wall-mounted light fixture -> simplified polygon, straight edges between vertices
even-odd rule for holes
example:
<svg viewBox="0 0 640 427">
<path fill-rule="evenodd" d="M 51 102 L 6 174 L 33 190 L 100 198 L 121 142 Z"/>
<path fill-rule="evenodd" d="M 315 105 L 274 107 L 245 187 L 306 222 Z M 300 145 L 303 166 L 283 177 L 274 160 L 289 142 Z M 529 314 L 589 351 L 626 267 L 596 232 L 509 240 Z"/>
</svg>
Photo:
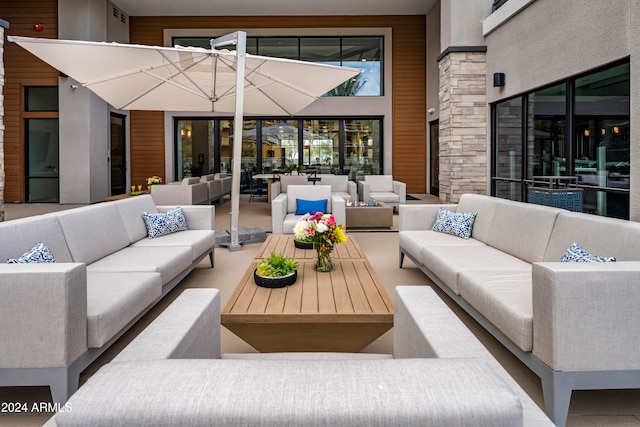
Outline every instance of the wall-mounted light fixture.
<svg viewBox="0 0 640 427">
<path fill-rule="evenodd" d="M 430 114 L 434 114 L 436 110 L 434 109 L 436 108 L 431 107 L 433 108 L 430 108 L 426 111 Z"/>
<path fill-rule="evenodd" d="M 70 86 L 72 90 L 74 90 L 78 89 L 79 86 L 76 84 L 71 84 Z"/>
<path fill-rule="evenodd" d="M 585 129 L 584 131 L 584 135 L 585 137 L 589 137 L 590 136 L 590 132 L 589 129 Z"/>
<path fill-rule="evenodd" d="M 493 86 L 496 87 L 501 87 L 505 86 L 505 73 L 494 73 L 493 78 Z"/>
<path fill-rule="evenodd" d="M 613 133 L 615 134 L 619 134 L 620 130 L 618 126 L 614 126 L 613 129 Z"/>
</svg>

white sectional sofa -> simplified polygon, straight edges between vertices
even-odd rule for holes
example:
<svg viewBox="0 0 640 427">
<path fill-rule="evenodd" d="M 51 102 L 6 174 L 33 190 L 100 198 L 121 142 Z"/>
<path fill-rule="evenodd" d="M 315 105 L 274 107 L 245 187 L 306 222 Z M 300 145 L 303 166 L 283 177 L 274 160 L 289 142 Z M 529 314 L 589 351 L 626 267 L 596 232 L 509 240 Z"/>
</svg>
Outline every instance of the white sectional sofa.
<svg viewBox="0 0 640 427">
<path fill-rule="evenodd" d="M 559 427 L 565 425 L 572 390 L 591 389 L 640 388 L 640 327 L 640 223 L 601 217 L 479 195 L 464 194 L 457 205 L 442 205 L 452 212 L 476 213 L 470 239 L 432 230 L 440 205 L 403 205 L 399 211 L 399 247 L 401 268 L 404 257 L 410 258 L 433 281 L 541 378 L 546 412 Z M 559 262 L 574 241 L 594 256 L 617 257 L 617 262 Z"/>
<path fill-rule="evenodd" d="M 325 353 L 230 354 L 220 359 L 220 311 L 219 292 L 214 289 L 187 289 L 112 361 L 92 376 L 68 402 L 71 411 L 61 410 L 46 423 L 44 427 L 161 425 L 218 426 L 256 425 L 265 426 L 398 426 L 551 427 L 551 421 L 442 301 L 429 286 L 403 286 L 396 288 L 393 355 Z"/>
<path fill-rule="evenodd" d="M 142 212 L 156 213 L 170 208 L 156 206 L 149 194 L 131 198 L 0 223 L 0 355 L 0 386 L 49 385 L 55 402 L 65 402 L 78 386 L 79 374 L 190 272 L 199 263 L 208 256 L 213 268 L 215 214 L 213 206 L 182 206 L 188 230 L 149 239 Z M 17 258 L 40 242 L 52 251 L 55 263 L 6 264 L 5 260 Z"/>
</svg>

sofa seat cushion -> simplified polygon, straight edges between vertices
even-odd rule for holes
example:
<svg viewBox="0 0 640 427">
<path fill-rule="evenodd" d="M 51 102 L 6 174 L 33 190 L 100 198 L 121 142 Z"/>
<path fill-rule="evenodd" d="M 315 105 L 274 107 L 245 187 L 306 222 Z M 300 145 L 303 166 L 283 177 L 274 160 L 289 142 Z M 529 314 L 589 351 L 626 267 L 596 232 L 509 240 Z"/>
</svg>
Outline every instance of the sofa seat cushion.
<svg viewBox="0 0 640 427">
<path fill-rule="evenodd" d="M 381 201 L 387 203 L 399 203 L 400 201 L 400 195 L 392 192 L 377 192 L 371 191 L 369 194 L 370 198 L 377 201 Z"/>
<path fill-rule="evenodd" d="M 159 273 L 112 273 L 94 272 L 88 271 L 87 276 L 87 326 L 88 348 L 100 348 L 120 331 L 156 299 L 162 295 L 162 281 Z"/>
<path fill-rule="evenodd" d="M 56 413 L 55 419 L 57 426 L 98 426 L 115 424 L 137 426 L 278 426 L 433 426 L 466 425 L 480 427 L 523 426 L 522 404 L 510 388 L 487 363 L 473 359 L 433 359 L 417 358 L 388 360 L 170 360 L 110 363 L 101 368 L 67 402 L 74 410 Z"/>
<path fill-rule="evenodd" d="M 211 230 L 186 230 L 151 239 L 148 238 L 140 240 L 133 244 L 132 247 L 156 247 L 171 246 L 190 247 L 192 250 L 192 262 L 202 255 L 211 251 L 215 244 L 215 232 Z"/>
<path fill-rule="evenodd" d="M 533 339 L 532 273 L 508 273 L 497 270 L 495 271 L 465 271 L 460 273 L 459 282 L 460 295 L 472 306 L 486 318 L 522 350 L 526 352 L 532 351 Z"/>
<path fill-rule="evenodd" d="M 165 247 L 128 247 L 101 259 L 87 266 L 87 271 L 100 272 L 159 272 L 162 277 L 162 282 L 164 286 L 190 266 L 192 262 L 192 248 L 184 246 Z"/>
<path fill-rule="evenodd" d="M 434 246 L 423 246 L 420 260 L 427 268 L 435 274 L 455 293 L 459 295 L 459 275 L 462 271 L 471 270 L 484 270 L 531 273 L 532 268 L 530 264 L 489 246 Z M 451 237 L 462 240 L 456 237 Z"/>
<path fill-rule="evenodd" d="M 422 247 L 427 246 L 439 245 L 448 246 L 486 246 L 485 244 L 473 238 L 467 239 L 462 239 L 455 236 L 430 230 L 407 230 L 399 232 L 399 246 L 407 253 L 419 261 L 421 261 L 422 253 Z"/>
</svg>

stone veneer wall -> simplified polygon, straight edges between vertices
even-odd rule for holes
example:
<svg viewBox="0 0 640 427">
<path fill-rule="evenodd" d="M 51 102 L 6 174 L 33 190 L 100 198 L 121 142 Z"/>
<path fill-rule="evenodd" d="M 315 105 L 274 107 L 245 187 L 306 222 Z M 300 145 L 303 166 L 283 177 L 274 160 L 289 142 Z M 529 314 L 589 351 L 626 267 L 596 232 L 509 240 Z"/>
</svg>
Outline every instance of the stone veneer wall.
<svg viewBox="0 0 640 427">
<path fill-rule="evenodd" d="M 451 51 L 439 61 L 440 79 L 439 154 L 440 158 L 439 195 L 442 203 L 456 203 L 462 194 L 467 193 L 488 194 L 489 152 L 487 133 L 486 74 L 486 52 L 465 52 Z"/>
<path fill-rule="evenodd" d="M 4 221 L 5 216 L 4 201 L 5 178 L 4 159 L 4 123 L 3 119 L 4 115 L 4 97 L 3 93 L 4 81 L 4 36 L 4 26 L 2 22 L 0 22 L 0 222 Z"/>
</svg>

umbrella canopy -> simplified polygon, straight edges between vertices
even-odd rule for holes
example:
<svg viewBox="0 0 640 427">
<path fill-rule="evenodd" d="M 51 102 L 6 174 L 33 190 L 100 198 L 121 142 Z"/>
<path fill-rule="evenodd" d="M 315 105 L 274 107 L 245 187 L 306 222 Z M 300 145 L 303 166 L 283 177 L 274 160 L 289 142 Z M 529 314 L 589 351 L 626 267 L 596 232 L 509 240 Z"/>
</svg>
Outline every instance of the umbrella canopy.
<svg viewBox="0 0 640 427">
<path fill-rule="evenodd" d="M 15 42 L 45 62 L 81 83 L 117 109 L 138 110 L 234 112 L 237 62 L 237 51 L 183 47 L 164 47 L 97 42 L 30 38 L 13 36 L 8 39 Z M 333 88 L 360 73 L 358 69 L 246 54 L 244 72 L 244 114 L 293 115 Z"/>
<path fill-rule="evenodd" d="M 212 49 L 185 47 L 166 47 L 20 37 L 8 37 L 8 41 L 15 42 L 45 62 L 79 82 L 118 109 L 141 110 L 234 112 L 234 135 L 241 135 L 243 114 L 293 115 L 338 85 L 360 73 L 358 69 L 246 54 L 246 33 L 239 31 L 211 41 Z M 231 237 L 230 250 L 239 250 L 238 227 L 240 180 L 241 144 L 234 144 L 232 175 Z M 219 50 L 215 47 L 236 44 L 236 51 Z"/>
</svg>

